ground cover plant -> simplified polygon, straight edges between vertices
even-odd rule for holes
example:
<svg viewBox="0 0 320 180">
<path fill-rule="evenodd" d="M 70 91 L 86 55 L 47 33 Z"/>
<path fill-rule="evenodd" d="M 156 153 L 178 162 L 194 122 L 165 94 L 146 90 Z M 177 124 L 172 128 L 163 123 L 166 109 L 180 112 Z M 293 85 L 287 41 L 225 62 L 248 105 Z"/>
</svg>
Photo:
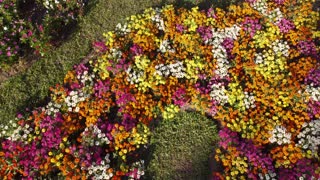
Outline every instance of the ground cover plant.
<svg viewBox="0 0 320 180">
<path fill-rule="evenodd" d="M 149 124 L 155 119 L 159 117 L 169 121 L 180 111 L 191 109 L 209 115 L 221 125 L 219 147 L 215 149 L 215 160 L 221 163 L 225 170 L 211 173 L 215 179 L 268 179 L 272 178 L 283 179 L 304 179 L 319 178 L 319 94 L 320 78 L 318 40 L 319 33 L 316 28 L 317 13 L 313 12 L 311 2 L 289 1 L 270 1 L 259 0 L 231 6 L 226 12 L 220 9 L 211 9 L 207 11 L 176 9 L 172 6 L 167 6 L 161 9 L 147 9 L 143 14 L 129 17 L 126 23 L 117 26 L 115 31 L 104 33 L 105 41 L 95 43 L 95 47 L 100 56 L 86 64 L 77 65 L 65 75 L 64 83 L 52 88 L 50 99 L 46 106 L 32 109 L 29 113 L 18 114 L 18 123 L 4 129 L 16 129 L 12 131 L 2 131 L 0 174 L 7 178 L 29 177 L 59 173 L 65 177 L 116 179 L 124 176 L 138 180 L 144 173 L 144 165 L 142 155 L 147 150 L 150 133 Z"/>
<path fill-rule="evenodd" d="M 1 27 L 0 36 L 0 68 L 6 68 L 15 63 L 22 56 L 32 53 L 38 54 L 43 56 L 48 51 L 49 47 L 57 43 L 61 37 L 66 36 L 67 33 L 70 33 L 70 29 L 77 24 L 78 18 L 82 16 L 84 11 L 85 2 L 73 0 L 69 1 L 63 1 L 57 0 L 53 1 L 49 0 L 26 0 L 0 0 L 0 23 Z"/>
</svg>

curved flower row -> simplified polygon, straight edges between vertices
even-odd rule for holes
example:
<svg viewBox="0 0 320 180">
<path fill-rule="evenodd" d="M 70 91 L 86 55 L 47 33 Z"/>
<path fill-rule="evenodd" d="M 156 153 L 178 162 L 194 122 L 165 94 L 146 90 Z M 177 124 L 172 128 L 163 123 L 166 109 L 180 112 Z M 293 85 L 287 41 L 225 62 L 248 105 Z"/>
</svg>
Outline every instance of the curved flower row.
<svg viewBox="0 0 320 180">
<path fill-rule="evenodd" d="M 226 12 L 220 9 L 206 11 L 178 9 L 168 5 L 161 9 L 147 9 L 143 14 L 129 17 L 124 25 L 117 25 L 116 30 L 104 34 L 105 41 L 95 43 L 96 50 L 100 55 L 86 64 L 77 65 L 65 75 L 64 84 L 52 88 L 50 100 L 46 106 L 18 115 L 17 120 L 18 124 L 11 123 L 11 127 L 3 127 L 15 131 L 4 130 L 1 134 L 0 165 L 0 175 L 7 178 L 32 177 L 55 173 L 71 178 L 96 179 L 119 179 L 124 176 L 138 180 L 144 173 L 144 163 L 142 156 L 147 147 L 150 132 L 148 125 L 151 121 L 160 117 L 168 121 L 180 110 L 193 109 L 209 115 L 221 124 L 220 141 L 215 158 L 224 168 L 224 172 L 213 172 L 213 176 L 218 179 L 262 179 L 319 178 L 320 112 L 320 75 L 319 50 L 316 45 L 319 34 L 316 28 L 317 13 L 313 12 L 311 2 L 251 0 L 238 6 L 232 5 Z"/>
</svg>

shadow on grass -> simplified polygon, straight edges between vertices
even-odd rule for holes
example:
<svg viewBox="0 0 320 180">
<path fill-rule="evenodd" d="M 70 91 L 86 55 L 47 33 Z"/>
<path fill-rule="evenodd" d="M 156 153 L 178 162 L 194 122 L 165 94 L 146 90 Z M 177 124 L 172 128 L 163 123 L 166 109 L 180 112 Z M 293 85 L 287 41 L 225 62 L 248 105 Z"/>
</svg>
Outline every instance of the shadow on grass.
<svg viewBox="0 0 320 180">
<path fill-rule="evenodd" d="M 221 167 L 219 163 L 215 162 L 214 157 L 214 147 L 218 139 L 217 128 L 212 119 L 193 111 L 179 112 L 172 120 L 165 120 L 158 118 L 151 122 L 150 127 L 152 135 L 147 152 L 144 152 L 143 159 L 145 160 L 145 164 L 147 168 L 145 179 L 190 179 L 210 179 L 212 171 L 221 171 Z"/>
<path fill-rule="evenodd" d="M 213 8 L 220 8 L 225 10 L 232 4 L 237 4 L 244 1 L 245 0 L 175 0 L 163 0 L 160 2 L 160 6 L 162 6 L 169 4 L 173 4 L 176 8 L 183 8 L 190 9 L 196 6 L 198 6 L 200 10 L 207 10 L 212 7 Z M 159 6 L 155 6 L 158 7 L 160 7 Z"/>
</svg>

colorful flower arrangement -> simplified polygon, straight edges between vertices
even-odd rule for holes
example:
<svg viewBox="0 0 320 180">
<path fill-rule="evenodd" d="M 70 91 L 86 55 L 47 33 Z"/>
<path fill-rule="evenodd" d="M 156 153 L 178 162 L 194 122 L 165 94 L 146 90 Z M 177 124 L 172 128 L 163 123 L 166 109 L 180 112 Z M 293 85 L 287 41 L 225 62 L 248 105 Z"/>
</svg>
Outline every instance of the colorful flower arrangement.
<svg viewBox="0 0 320 180">
<path fill-rule="evenodd" d="M 49 102 L 45 106 L 31 110 L 17 116 L 17 124 L 10 122 L 1 133 L 0 164 L 0 176 L 7 179 L 22 178 L 26 179 L 51 174 L 58 174 L 70 179 L 121 179 L 124 175 L 130 179 L 139 179 L 145 173 L 143 155 L 147 150 L 149 137 L 151 133 L 148 124 L 155 119 L 170 120 L 177 112 L 190 109 L 209 115 L 221 125 L 219 146 L 215 149 L 215 160 L 223 165 L 224 171 L 212 173 L 214 179 L 320 179 L 319 157 L 320 87 L 320 69 L 318 40 L 319 36 L 316 26 L 319 15 L 312 10 L 312 1 L 260 0 L 251 0 L 240 5 L 231 5 L 227 12 L 220 9 L 204 11 L 194 8 L 190 10 L 176 9 L 172 6 L 166 6 L 161 9 L 148 9 L 142 14 L 129 17 L 124 25 L 117 25 L 116 30 L 104 34 L 105 41 L 95 43 L 96 50 L 100 55 L 88 63 L 74 66 L 74 70 L 68 72 L 62 84 L 52 88 Z"/>
</svg>

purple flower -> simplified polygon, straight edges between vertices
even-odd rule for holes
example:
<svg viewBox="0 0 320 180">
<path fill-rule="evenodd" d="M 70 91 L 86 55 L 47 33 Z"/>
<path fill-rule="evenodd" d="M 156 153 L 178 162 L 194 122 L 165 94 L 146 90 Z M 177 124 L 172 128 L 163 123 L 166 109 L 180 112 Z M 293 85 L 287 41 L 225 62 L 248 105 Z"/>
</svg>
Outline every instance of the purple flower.
<svg viewBox="0 0 320 180">
<path fill-rule="evenodd" d="M 308 105 L 308 114 L 311 119 L 315 118 L 317 115 L 320 115 L 320 102 L 318 101 L 309 100 Z"/>
<path fill-rule="evenodd" d="M 290 21 L 284 18 L 282 18 L 276 25 L 280 28 L 280 32 L 282 33 L 286 33 L 293 29 L 294 28 L 295 28 L 294 24 Z"/>
<path fill-rule="evenodd" d="M 137 44 L 133 44 L 132 48 L 131 46 L 130 49 L 130 50 L 133 55 L 134 56 L 135 56 L 139 55 L 143 53 L 143 49 L 138 45 Z"/>
<path fill-rule="evenodd" d="M 137 120 L 135 119 L 130 115 L 126 113 L 125 115 L 124 113 L 121 124 L 122 125 L 125 127 L 126 131 L 130 131 L 132 128 L 136 126 Z"/>
<path fill-rule="evenodd" d="M 197 28 L 197 31 L 200 35 L 204 42 L 205 41 L 206 41 L 212 38 L 212 31 L 210 27 L 204 26 L 199 26 L 201 27 Z"/>
<path fill-rule="evenodd" d="M 298 44 L 298 48 L 300 52 L 301 53 L 305 55 L 309 56 L 309 55 L 317 58 L 319 55 L 317 53 L 316 46 L 314 42 L 310 41 L 300 41 Z"/>
<path fill-rule="evenodd" d="M 304 175 L 305 177 L 305 179 L 312 179 L 312 175 L 315 179 L 318 179 L 319 178 L 319 174 L 318 174 L 314 171 L 317 169 L 318 165 L 317 163 L 313 163 L 312 160 L 304 158 L 299 160 L 290 168 L 280 167 L 278 170 L 279 174 L 278 172 L 279 179 L 295 179 Z"/>
<path fill-rule="evenodd" d="M 94 41 L 93 46 L 97 52 L 106 52 L 107 48 L 107 47 L 104 42 L 95 42 Z"/>
<path fill-rule="evenodd" d="M 279 5 L 281 5 L 286 1 L 284 0 L 274 0 L 275 3 Z"/>
<path fill-rule="evenodd" d="M 310 85 L 314 87 L 319 87 L 320 85 L 320 68 L 318 69 L 311 69 L 310 71 L 304 80 L 304 83 L 308 85 Z"/>
<path fill-rule="evenodd" d="M 183 25 L 179 24 L 178 25 L 177 23 L 176 28 L 178 32 L 183 32 L 185 28 L 184 27 Z"/>
<path fill-rule="evenodd" d="M 185 105 L 188 101 L 188 99 L 184 96 L 186 95 L 186 91 L 185 88 L 180 88 L 176 90 L 172 97 L 172 101 L 173 100 L 175 105 L 177 105 L 181 107 Z"/>
<path fill-rule="evenodd" d="M 252 37 L 254 36 L 256 31 L 261 29 L 262 27 L 260 23 L 259 25 L 259 20 L 257 19 L 255 19 L 247 17 L 246 16 L 245 20 L 242 25 L 243 29 L 250 34 L 251 38 Z"/>
<path fill-rule="evenodd" d="M 94 90 L 94 95 L 99 98 L 102 98 L 103 94 L 104 94 L 108 91 L 110 90 L 110 81 L 108 80 L 104 80 L 106 81 L 99 80 L 99 81 L 95 83 L 93 88 Z"/>
<path fill-rule="evenodd" d="M 207 13 L 207 17 L 216 18 L 217 18 L 212 7 L 208 9 Z"/>
</svg>

